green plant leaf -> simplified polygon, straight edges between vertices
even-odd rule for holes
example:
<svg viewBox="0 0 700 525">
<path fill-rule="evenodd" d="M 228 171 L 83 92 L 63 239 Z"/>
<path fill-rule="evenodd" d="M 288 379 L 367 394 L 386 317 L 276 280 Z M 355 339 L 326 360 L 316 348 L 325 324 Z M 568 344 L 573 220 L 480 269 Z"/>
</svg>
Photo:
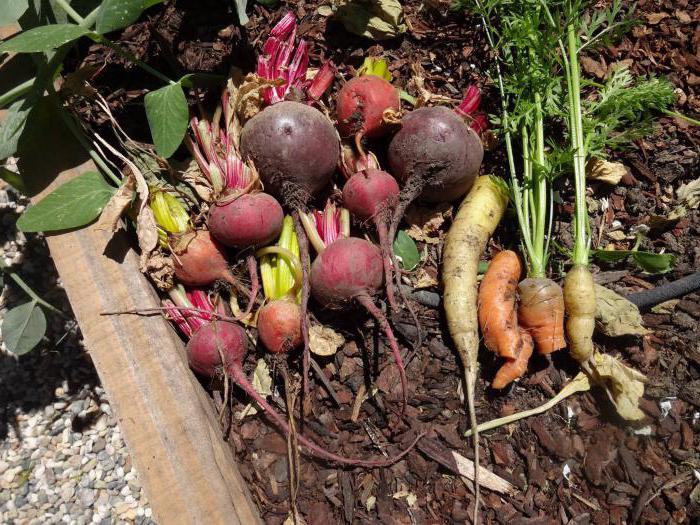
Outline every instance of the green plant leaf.
<svg viewBox="0 0 700 525">
<path fill-rule="evenodd" d="M 399 231 L 393 245 L 394 254 L 399 258 L 402 268 L 410 271 L 416 268 L 420 261 L 420 255 L 416 245 L 412 238 L 403 230 Z"/>
<path fill-rule="evenodd" d="M 154 144 L 159 155 L 165 158 L 169 157 L 177 150 L 185 135 L 189 121 L 189 112 L 187 102 L 182 87 L 178 82 L 151 92 L 145 96 L 145 109 Z"/>
<path fill-rule="evenodd" d="M 18 141 L 24 129 L 29 114 L 31 110 L 31 105 L 27 103 L 23 98 L 14 102 L 8 109 L 4 118 L 0 124 L 0 159 L 4 159 L 12 155 L 17 151 Z"/>
<path fill-rule="evenodd" d="M 7 311 L 2 323 L 2 337 L 9 351 L 18 355 L 22 355 L 32 350 L 42 339 L 46 330 L 46 319 L 42 309 L 38 306 L 36 301 L 31 301 Z"/>
<path fill-rule="evenodd" d="M 29 5 L 28 0 L 0 0 L 0 26 L 10 25 L 16 22 L 25 12 L 28 8 Z"/>
<path fill-rule="evenodd" d="M 22 178 L 20 174 L 10 170 L 4 167 L 0 167 L 0 179 L 4 181 L 21 193 L 26 193 L 26 189 Z"/>
<path fill-rule="evenodd" d="M 13 52 L 22 53 L 45 52 L 50 51 L 90 33 L 90 29 L 73 24 L 52 24 L 34 28 L 20 33 L 16 36 L 4 42 L 0 46 L 0 53 L 6 53 Z"/>
<path fill-rule="evenodd" d="M 629 256 L 633 252 L 630 250 L 613 250 L 595 249 L 591 251 L 595 258 L 601 262 L 612 263 L 620 262 Z"/>
<path fill-rule="evenodd" d="M 36 204 L 27 209 L 17 222 L 17 228 L 24 232 L 53 231 L 69 229 L 84 226 L 97 218 L 108 201 L 116 190 L 106 182 L 103 176 L 96 172 L 87 172 L 72 180 L 60 186 Z"/>
<path fill-rule="evenodd" d="M 636 264 L 643 270 L 649 273 L 667 273 L 672 269 L 676 260 L 676 255 L 666 253 L 660 254 L 638 251 L 632 252 L 632 257 Z"/>
<path fill-rule="evenodd" d="M 123 28 L 137 21 L 144 10 L 165 0 L 105 0 L 101 5 L 97 16 L 96 25 L 96 31 L 101 34 L 108 33 Z"/>
</svg>

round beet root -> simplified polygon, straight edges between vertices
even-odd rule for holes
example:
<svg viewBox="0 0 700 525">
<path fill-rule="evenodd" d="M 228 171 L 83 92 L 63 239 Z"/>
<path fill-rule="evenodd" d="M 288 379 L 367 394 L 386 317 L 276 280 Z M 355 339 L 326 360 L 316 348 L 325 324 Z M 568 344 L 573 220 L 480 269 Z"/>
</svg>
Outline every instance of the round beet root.
<svg viewBox="0 0 700 525">
<path fill-rule="evenodd" d="M 275 198 L 266 193 L 243 194 L 234 200 L 220 204 L 214 204 L 210 209 L 207 224 L 212 235 L 216 240 L 227 246 L 239 248 L 254 246 L 266 245 L 278 237 L 281 231 L 284 217 L 283 210 Z"/>
<path fill-rule="evenodd" d="M 383 264 L 380 250 L 373 244 L 362 239 L 350 237 L 337 240 L 325 249 L 314 261 L 311 267 L 311 292 L 315 300 L 325 307 L 330 308 L 342 308 L 358 297 L 375 295 L 382 288 L 383 278 Z"/>
<path fill-rule="evenodd" d="M 483 148 L 479 136 L 465 124 L 463 120 L 453 111 L 445 107 L 423 107 L 409 113 L 402 119 L 402 127 L 393 138 L 389 147 L 388 156 L 392 174 L 404 185 L 416 184 L 423 185 L 419 198 L 428 202 L 445 202 L 453 200 L 465 194 L 471 187 L 478 173 L 483 157 Z"/>
<path fill-rule="evenodd" d="M 241 151 L 244 158 L 251 158 L 267 191 L 294 207 L 303 206 L 313 196 L 328 186 L 339 159 L 340 151 L 340 140 L 335 128 L 325 115 L 310 106 L 296 102 L 284 101 L 271 106 L 256 115 L 245 124 L 241 136 Z"/>
<path fill-rule="evenodd" d="M 230 271 L 225 257 L 223 247 L 213 240 L 209 232 L 205 230 L 198 230 L 173 239 L 172 241 L 175 276 L 181 283 L 190 286 L 207 286 L 220 278 L 232 284 L 236 284 L 235 280 Z"/>
<path fill-rule="evenodd" d="M 263 344 L 271 353 L 286 353 L 302 344 L 303 340 L 301 330 L 301 309 L 294 301 L 282 299 L 270 302 L 259 310 L 257 322 L 258 335 Z"/>
<path fill-rule="evenodd" d="M 214 377 L 218 374 L 227 370 L 233 366 L 240 367 L 248 347 L 247 336 L 241 327 L 232 323 L 221 321 L 212 321 L 198 329 L 192 336 L 187 344 L 186 348 L 190 367 L 197 372 L 209 377 Z"/>
<path fill-rule="evenodd" d="M 398 201 L 400 190 L 398 184 L 393 176 L 381 170 L 375 169 L 368 169 L 359 172 L 352 176 L 345 184 L 343 188 L 343 205 L 353 214 L 362 220 L 369 220 L 388 209 Z"/>
<path fill-rule="evenodd" d="M 382 118 L 385 110 L 390 109 L 398 112 L 400 108 L 400 101 L 398 91 L 387 81 L 375 75 L 366 75 L 351 79 L 339 91 L 336 100 L 336 108 L 339 131 L 343 137 L 348 137 L 358 133 L 371 138 L 384 135 L 389 129 Z"/>
</svg>

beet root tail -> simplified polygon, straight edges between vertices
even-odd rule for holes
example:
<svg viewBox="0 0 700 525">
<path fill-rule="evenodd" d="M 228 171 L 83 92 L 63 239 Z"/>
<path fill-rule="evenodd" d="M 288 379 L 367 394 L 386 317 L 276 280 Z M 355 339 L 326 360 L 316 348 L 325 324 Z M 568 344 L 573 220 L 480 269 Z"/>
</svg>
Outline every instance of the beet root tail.
<svg viewBox="0 0 700 525">
<path fill-rule="evenodd" d="M 394 268 L 392 258 L 393 251 L 392 244 L 389 239 L 386 217 L 382 214 L 378 214 L 374 219 L 376 231 L 378 235 L 384 269 L 386 294 L 390 309 L 394 312 L 398 312 L 398 305 L 396 301 L 396 295 L 394 283 Z"/>
<path fill-rule="evenodd" d="M 254 306 L 260 287 L 257 269 L 257 262 L 254 254 L 249 254 L 246 259 L 251 283 L 251 288 L 249 294 L 249 300 L 245 310 L 239 318 L 244 319 L 250 315 Z"/>
<path fill-rule="evenodd" d="M 407 403 L 407 383 L 405 369 L 399 348 L 398 343 L 386 317 L 381 310 L 377 307 L 369 296 L 365 294 L 360 295 L 355 298 L 376 320 L 384 332 L 389 342 L 390 347 L 398 369 L 399 373 L 402 390 L 402 405 L 401 414 L 403 417 Z"/>
<path fill-rule="evenodd" d="M 308 239 L 301 221 L 300 216 L 301 211 L 295 210 L 292 214 L 299 247 L 299 251 L 302 268 L 302 285 L 301 292 L 300 313 L 301 331 L 303 342 L 302 367 L 302 378 L 304 397 L 308 399 L 310 389 L 309 380 L 310 357 L 309 336 L 307 320 L 308 303 L 310 294 L 310 284 L 309 277 L 310 259 Z"/>
<path fill-rule="evenodd" d="M 340 464 L 373 468 L 389 466 L 402 459 L 424 435 L 424 433 L 419 434 L 407 448 L 395 456 L 384 459 L 370 460 L 344 457 L 326 450 L 301 434 L 297 433 L 297 441 L 314 456 L 323 459 Z M 229 366 L 228 373 L 238 386 L 245 391 L 250 398 L 255 401 L 273 423 L 288 437 L 290 431 L 289 424 L 252 386 L 239 365 Z"/>
</svg>

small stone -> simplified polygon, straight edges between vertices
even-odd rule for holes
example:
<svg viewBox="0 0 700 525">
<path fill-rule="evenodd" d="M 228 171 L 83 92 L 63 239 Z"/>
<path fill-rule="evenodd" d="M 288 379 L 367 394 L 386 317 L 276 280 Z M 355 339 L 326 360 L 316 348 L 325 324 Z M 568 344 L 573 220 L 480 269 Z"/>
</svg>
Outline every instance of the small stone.
<svg viewBox="0 0 700 525">
<path fill-rule="evenodd" d="M 86 507 L 91 507 L 95 500 L 96 495 L 94 490 L 84 488 L 79 491 L 78 496 L 82 504 Z"/>
<path fill-rule="evenodd" d="M 71 486 L 64 486 L 61 490 L 60 494 L 62 500 L 68 502 L 73 496 L 75 492 L 75 489 Z"/>
<path fill-rule="evenodd" d="M 105 448 L 106 442 L 104 438 L 100 437 L 101 438 L 97 438 L 93 444 L 92 448 L 92 452 L 94 453 L 98 453 L 104 450 Z"/>
</svg>

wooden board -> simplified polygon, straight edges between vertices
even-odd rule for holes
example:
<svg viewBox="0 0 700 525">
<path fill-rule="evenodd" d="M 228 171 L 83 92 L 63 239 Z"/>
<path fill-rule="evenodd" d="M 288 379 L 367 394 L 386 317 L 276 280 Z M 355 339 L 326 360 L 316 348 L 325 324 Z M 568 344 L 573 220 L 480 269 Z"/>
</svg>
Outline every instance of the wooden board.
<svg viewBox="0 0 700 525">
<path fill-rule="evenodd" d="M 89 227 L 74 232 L 46 236 L 51 254 L 83 334 L 86 346 L 110 400 L 157 522 L 164 524 L 260 524 L 259 515 L 239 472 L 229 446 L 222 439 L 222 432 L 209 397 L 188 368 L 182 342 L 168 322 L 159 316 L 114 315 L 104 316 L 100 312 L 159 307 L 159 300 L 152 286 L 138 270 L 138 258 L 126 232 L 117 233 L 110 241 L 111 234 Z M 39 199 L 54 187 L 88 170 L 96 170 L 91 161 L 63 172 L 54 183 L 34 199 Z"/>
</svg>

